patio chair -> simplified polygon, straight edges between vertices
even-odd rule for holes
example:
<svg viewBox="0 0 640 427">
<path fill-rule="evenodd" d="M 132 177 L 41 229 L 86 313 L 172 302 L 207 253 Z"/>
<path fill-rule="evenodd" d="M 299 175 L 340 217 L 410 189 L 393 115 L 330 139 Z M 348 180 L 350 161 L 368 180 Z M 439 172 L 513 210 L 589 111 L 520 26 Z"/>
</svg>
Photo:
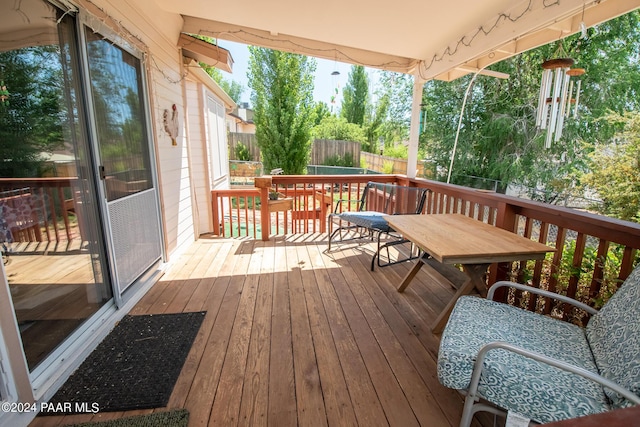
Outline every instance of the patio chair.
<svg viewBox="0 0 640 427">
<path fill-rule="evenodd" d="M 490 288 L 487 299 L 471 296 L 460 297 L 442 334 L 437 366 L 439 380 L 444 386 L 463 391 L 466 395 L 460 427 L 468 427 L 475 412 L 486 411 L 504 415 L 504 411 L 513 412 L 537 423 L 545 423 L 594 414 L 640 404 L 640 289 L 640 265 L 629 276 L 619 289 L 599 311 L 570 298 L 535 288 L 510 282 L 498 282 Z M 561 320 L 521 309 L 517 307 L 493 301 L 494 292 L 502 286 L 527 291 L 574 305 L 592 315 L 585 328 Z"/>
<path fill-rule="evenodd" d="M 332 244 L 337 236 L 341 242 L 368 237 L 372 239 L 377 239 L 377 249 L 373 256 L 371 263 L 371 269 L 373 272 L 377 259 L 377 266 L 382 267 L 417 258 L 420 256 L 419 250 L 409 241 L 397 233 L 389 226 L 383 215 L 419 214 L 423 211 L 427 194 L 430 189 L 391 184 L 368 182 L 359 200 L 339 200 L 335 207 L 334 212 L 328 216 L 329 236 L 328 250 L 331 251 Z M 389 251 L 390 247 L 406 243 L 410 244 L 409 254 L 405 257 L 399 256 L 393 261 Z M 344 203 L 357 203 L 357 211 L 341 211 Z M 382 250 L 386 250 L 386 262 L 381 262 Z M 332 226 L 336 222 L 337 228 L 332 231 Z M 383 243 L 382 237 L 390 238 Z"/>
</svg>

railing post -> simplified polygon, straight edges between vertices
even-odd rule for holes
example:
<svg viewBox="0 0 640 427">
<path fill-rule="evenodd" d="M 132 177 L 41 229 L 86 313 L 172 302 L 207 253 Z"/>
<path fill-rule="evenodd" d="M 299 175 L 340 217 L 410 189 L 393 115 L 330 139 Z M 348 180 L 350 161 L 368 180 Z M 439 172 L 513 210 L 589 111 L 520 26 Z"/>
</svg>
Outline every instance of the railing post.
<svg viewBox="0 0 640 427">
<path fill-rule="evenodd" d="M 221 235 L 220 230 L 220 217 L 218 209 L 219 205 L 218 200 L 218 192 L 212 189 L 211 193 L 211 197 L 213 228 L 213 234 L 219 236 Z"/>
<path fill-rule="evenodd" d="M 511 232 L 515 232 L 517 225 L 517 216 L 515 206 L 502 201 L 498 203 L 495 224 L 496 227 L 504 229 Z M 508 280 L 508 271 L 511 265 L 510 263 L 502 263 L 497 264 L 497 268 L 491 266 L 489 273 L 488 282 L 489 286 L 497 281 Z M 506 295 L 505 288 L 502 288 L 497 291 L 495 296 L 497 301 L 506 301 Z"/>
<path fill-rule="evenodd" d="M 261 205 L 260 209 L 261 227 L 262 241 L 268 241 L 271 227 L 270 222 L 271 214 L 270 216 L 268 201 L 269 190 L 272 184 L 272 176 L 264 176 L 262 177 L 256 177 L 254 181 L 255 187 L 260 189 L 260 195 Z"/>
</svg>

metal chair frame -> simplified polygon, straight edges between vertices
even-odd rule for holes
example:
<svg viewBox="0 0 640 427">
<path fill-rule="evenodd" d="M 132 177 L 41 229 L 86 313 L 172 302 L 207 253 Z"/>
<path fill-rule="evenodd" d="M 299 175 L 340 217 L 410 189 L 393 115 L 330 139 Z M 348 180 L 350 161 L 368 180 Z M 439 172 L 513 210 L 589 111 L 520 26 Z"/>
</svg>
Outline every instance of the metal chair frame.
<svg viewBox="0 0 640 427">
<path fill-rule="evenodd" d="M 430 190 L 426 188 L 403 186 L 391 184 L 368 182 L 363 191 L 361 198 L 357 200 L 343 199 L 339 200 L 332 214 L 328 216 L 329 244 L 328 248 L 330 252 L 332 243 L 338 234 L 341 242 L 362 239 L 366 237 L 377 240 L 377 249 L 371 261 L 371 270 L 373 271 L 377 261 L 379 268 L 418 258 L 421 256 L 420 250 L 412 243 L 393 230 L 380 216 L 384 215 L 421 214 L 424 209 L 427 194 Z M 392 260 L 389 251 L 389 247 L 410 243 L 409 256 Z M 341 211 L 342 203 L 358 203 L 357 211 Z M 348 230 L 355 231 L 356 236 L 349 238 L 344 238 L 342 233 Z M 383 198 L 382 206 L 370 200 L 372 195 Z M 386 262 L 381 262 L 382 249 L 386 249 Z M 335 219 L 338 219 L 338 228 L 332 231 L 332 226 Z M 383 235 L 394 239 L 383 244 Z M 410 192 L 415 194 L 415 199 L 409 196 Z M 367 210 L 371 205 L 374 210 Z M 343 226 L 343 221 L 349 225 Z"/>
</svg>

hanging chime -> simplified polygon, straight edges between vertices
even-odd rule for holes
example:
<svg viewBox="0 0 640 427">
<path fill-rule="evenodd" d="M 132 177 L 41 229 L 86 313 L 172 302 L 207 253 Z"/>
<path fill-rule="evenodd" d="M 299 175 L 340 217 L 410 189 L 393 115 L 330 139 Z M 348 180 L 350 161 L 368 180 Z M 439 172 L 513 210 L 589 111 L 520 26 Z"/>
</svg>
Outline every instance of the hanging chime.
<svg viewBox="0 0 640 427">
<path fill-rule="evenodd" d="M 571 58 L 564 57 L 547 60 L 542 63 L 543 72 L 541 82 L 537 113 L 536 126 L 547 131 L 545 142 L 545 148 L 550 148 L 552 140 L 557 142 L 561 137 L 565 118 L 570 116 L 573 106 L 573 118 L 577 116 L 581 83 L 579 79 L 575 85 L 571 77 L 580 76 L 586 72 L 581 68 L 569 68 L 576 62 Z"/>
</svg>

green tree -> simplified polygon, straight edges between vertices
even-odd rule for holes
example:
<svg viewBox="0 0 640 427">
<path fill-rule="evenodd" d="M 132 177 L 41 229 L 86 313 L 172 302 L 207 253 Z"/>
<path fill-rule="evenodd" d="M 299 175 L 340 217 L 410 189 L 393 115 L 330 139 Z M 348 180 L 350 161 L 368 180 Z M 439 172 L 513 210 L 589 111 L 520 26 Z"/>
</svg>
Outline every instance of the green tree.
<svg viewBox="0 0 640 427">
<path fill-rule="evenodd" d="M 67 114 L 66 105 L 62 100 L 63 94 L 61 85 L 62 77 L 59 52 L 56 46 L 43 46 L 24 48 L 0 53 L 3 77 L 9 92 L 8 104 L 0 105 L 0 154 L 4 160 L 0 162 L 0 177 L 36 177 L 40 175 L 42 164 L 41 153 L 51 151 L 61 147 L 63 143 L 63 124 L 67 123 Z"/>
<path fill-rule="evenodd" d="M 314 139 L 324 139 L 335 140 L 354 141 L 362 143 L 366 141 L 366 136 L 364 130 L 359 125 L 347 122 L 345 118 L 341 117 L 337 117 L 333 115 L 329 115 L 324 117 L 320 123 L 312 129 L 312 135 Z"/>
<path fill-rule="evenodd" d="M 310 133 L 313 122 L 313 75 L 316 65 L 315 59 L 304 56 L 251 46 L 250 51 L 248 80 L 252 93 L 252 101 L 254 108 L 254 121 L 256 125 L 256 138 L 261 150 L 265 170 L 280 168 L 287 174 L 303 174 L 307 164 L 310 152 Z"/>
<path fill-rule="evenodd" d="M 330 116 L 331 112 L 329 108 L 325 102 L 319 101 L 315 103 L 314 110 L 315 114 L 314 115 L 314 126 L 316 126 L 320 124 L 324 118 Z"/>
<path fill-rule="evenodd" d="M 377 149 L 379 139 L 382 135 L 382 128 L 387 116 L 389 108 L 389 98 L 388 94 L 385 94 L 378 99 L 375 108 L 370 109 L 371 112 L 366 120 L 364 128 L 367 143 L 362 145 L 365 151 L 375 153 Z"/>
<path fill-rule="evenodd" d="M 223 77 L 222 72 L 218 69 L 214 67 L 208 65 L 204 63 L 200 63 L 200 65 L 223 90 L 232 98 L 234 102 L 238 103 L 240 102 L 240 98 L 245 89 L 245 87 L 239 83 L 233 80 L 228 80 Z"/>
<path fill-rule="evenodd" d="M 396 142 L 400 142 L 408 140 L 411 115 L 411 106 L 413 87 L 413 80 L 412 76 L 388 71 L 382 71 L 379 78 L 377 95 L 380 102 L 387 102 L 387 108 L 378 111 L 380 112 L 384 111 L 386 115 L 377 129 L 378 136 L 383 138 L 385 145 L 393 146 Z"/>
<path fill-rule="evenodd" d="M 343 98 L 341 108 L 341 116 L 345 118 L 348 122 L 363 126 L 369 101 L 368 86 L 369 84 L 367 75 L 364 66 L 358 65 L 353 65 L 349 73 L 347 83 L 343 91 Z"/>
<path fill-rule="evenodd" d="M 603 214 L 626 220 L 640 222 L 640 112 L 634 112 L 623 115 L 613 114 L 606 117 L 610 123 L 624 123 L 624 130 L 619 134 L 613 143 L 597 145 L 595 151 L 590 154 L 590 161 L 591 171 L 583 177 L 583 183 L 596 191 L 603 201 L 603 205 L 596 205 L 595 208 Z"/>
<path fill-rule="evenodd" d="M 640 64 L 637 60 L 640 40 L 639 12 L 633 12 L 589 30 L 589 36 L 585 41 L 576 35 L 563 41 L 564 48 L 577 60 L 576 66 L 588 70 L 582 78 L 579 117 L 566 119 L 562 138 L 549 149 L 544 148 L 544 133 L 534 126 L 541 71 L 540 64 L 554 55 L 556 44 L 540 47 L 494 65 L 491 69 L 509 74 L 510 78 L 506 80 L 483 76 L 477 77 L 468 99 L 462 122 L 453 174 L 472 175 L 502 181 L 502 190 L 510 183 L 517 183 L 532 188 L 543 188 L 539 198 L 547 202 L 553 202 L 559 194 L 573 191 L 578 188 L 580 175 L 588 170 L 587 157 L 597 142 L 609 141 L 620 126 L 599 119 L 609 110 L 620 113 L 638 109 L 640 101 Z M 426 84 L 423 96 L 427 117 L 421 143 L 428 155 L 444 170 L 448 170 L 463 98 L 471 77 L 467 76 L 450 83 L 431 81 Z"/>
</svg>

